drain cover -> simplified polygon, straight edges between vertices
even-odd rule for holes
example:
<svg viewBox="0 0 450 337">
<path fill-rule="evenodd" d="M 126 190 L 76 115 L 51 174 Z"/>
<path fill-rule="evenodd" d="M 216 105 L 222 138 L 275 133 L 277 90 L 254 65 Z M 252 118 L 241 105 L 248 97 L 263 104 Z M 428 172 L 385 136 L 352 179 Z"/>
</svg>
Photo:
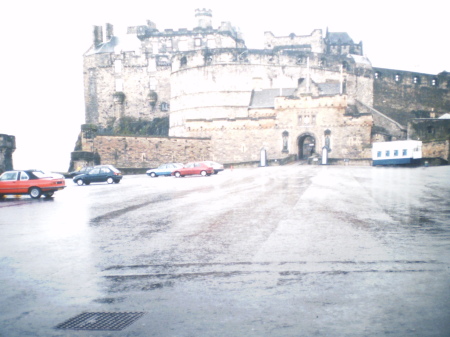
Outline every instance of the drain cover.
<svg viewBox="0 0 450 337">
<path fill-rule="evenodd" d="M 123 329 L 144 315 L 144 312 L 117 312 L 113 313 L 109 312 L 86 312 L 78 315 L 56 326 L 55 328 L 60 329 L 85 330 L 107 330 L 118 331 Z"/>
</svg>

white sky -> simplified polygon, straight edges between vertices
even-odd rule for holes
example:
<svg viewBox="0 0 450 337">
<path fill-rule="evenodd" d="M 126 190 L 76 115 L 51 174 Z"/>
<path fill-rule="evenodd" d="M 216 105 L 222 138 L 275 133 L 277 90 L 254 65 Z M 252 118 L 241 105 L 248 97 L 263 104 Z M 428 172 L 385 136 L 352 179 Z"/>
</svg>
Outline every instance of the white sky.
<svg viewBox="0 0 450 337">
<path fill-rule="evenodd" d="M 213 27 L 217 29 L 221 22 L 228 21 L 235 27 L 240 29 L 249 48 L 263 49 L 263 33 L 270 30 L 275 36 L 300 35 L 308 35 L 315 29 L 322 29 L 324 35 L 327 27 L 332 32 L 347 32 L 355 42 L 363 41 L 364 55 L 369 57 L 373 66 L 435 74 L 445 70 L 450 71 L 449 61 L 448 14 L 444 1 L 429 0 L 425 2 L 396 0 L 363 1 L 357 0 L 288 1 L 284 0 L 262 2 L 227 0 L 192 1 L 188 0 L 157 1 L 129 0 L 93 0 L 89 1 L 55 0 L 26 0 L 22 1 L 9 1 L 1 6 L 0 21 L 1 52 L 0 61 L 2 66 L 1 77 L 0 134 L 16 135 L 16 150 L 13 155 L 14 169 L 36 168 L 54 171 L 67 171 L 80 127 L 84 122 L 84 106 L 82 56 L 92 43 L 92 25 L 113 24 L 116 36 L 125 32 L 125 27 L 146 24 L 146 20 L 153 20 L 159 30 L 184 28 L 192 29 L 195 23 L 194 12 L 196 8 L 207 8 L 213 11 Z"/>
</svg>

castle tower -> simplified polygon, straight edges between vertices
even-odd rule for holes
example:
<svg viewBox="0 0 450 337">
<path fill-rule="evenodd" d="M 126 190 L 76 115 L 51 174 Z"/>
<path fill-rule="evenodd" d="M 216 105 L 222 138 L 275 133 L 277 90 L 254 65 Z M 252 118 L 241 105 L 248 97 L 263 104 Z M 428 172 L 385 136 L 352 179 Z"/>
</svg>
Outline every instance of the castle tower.
<svg viewBox="0 0 450 337">
<path fill-rule="evenodd" d="M 195 12 L 195 17 L 197 20 L 197 28 L 203 29 L 207 29 L 212 28 L 212 11 L 208 9 L 196 9 Z"/>
</svg>

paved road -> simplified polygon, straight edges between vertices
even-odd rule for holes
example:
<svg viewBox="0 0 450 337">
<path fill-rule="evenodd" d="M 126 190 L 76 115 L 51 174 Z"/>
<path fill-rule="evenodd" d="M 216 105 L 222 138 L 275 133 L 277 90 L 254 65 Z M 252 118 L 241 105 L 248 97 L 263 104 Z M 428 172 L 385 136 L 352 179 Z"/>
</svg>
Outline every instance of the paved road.
<svg viewBox="0 0 450 337">
<path fill-rule="evenodd" d="M 56 193 L 53 200 L 33 200 L 27 197 L 0 201 L 0 336 L 379 336 L 449 336 L 450 329 L 450 167 L 402 168 L 315 166 L 288 166 L 229 170 L 210 177 L 152 178 L 145 176 L 125 176 L 120 184 L 77 186 L 68 180 L 69 188 Z M 145 314 L 120 331 L 89 331 L 72 329 L 99 325 L 103 317 L 94 313 L 122 314 L 126 312 L 137 312 Z M 81 313 L 92 314 L 90 320 L 70 329 L 54 328 Z"/>
</svg>

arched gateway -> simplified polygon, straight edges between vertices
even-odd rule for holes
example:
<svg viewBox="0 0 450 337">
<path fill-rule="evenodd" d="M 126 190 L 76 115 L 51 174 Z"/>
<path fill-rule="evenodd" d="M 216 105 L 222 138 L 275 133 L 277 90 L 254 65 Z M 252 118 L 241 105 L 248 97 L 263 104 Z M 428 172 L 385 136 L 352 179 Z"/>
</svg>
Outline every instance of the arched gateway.
<svg viewBox="0 0 450 337">
<path fill-rule="evenodd" d="M 298 138 L 298 157 L 301 161 L 301 159 L 305 159 L 309 157 L 314 153 L 315 153 L 315 147 L 316 143 L 314 135 L 310 133 L 302 133 Z"/>
</svg>

